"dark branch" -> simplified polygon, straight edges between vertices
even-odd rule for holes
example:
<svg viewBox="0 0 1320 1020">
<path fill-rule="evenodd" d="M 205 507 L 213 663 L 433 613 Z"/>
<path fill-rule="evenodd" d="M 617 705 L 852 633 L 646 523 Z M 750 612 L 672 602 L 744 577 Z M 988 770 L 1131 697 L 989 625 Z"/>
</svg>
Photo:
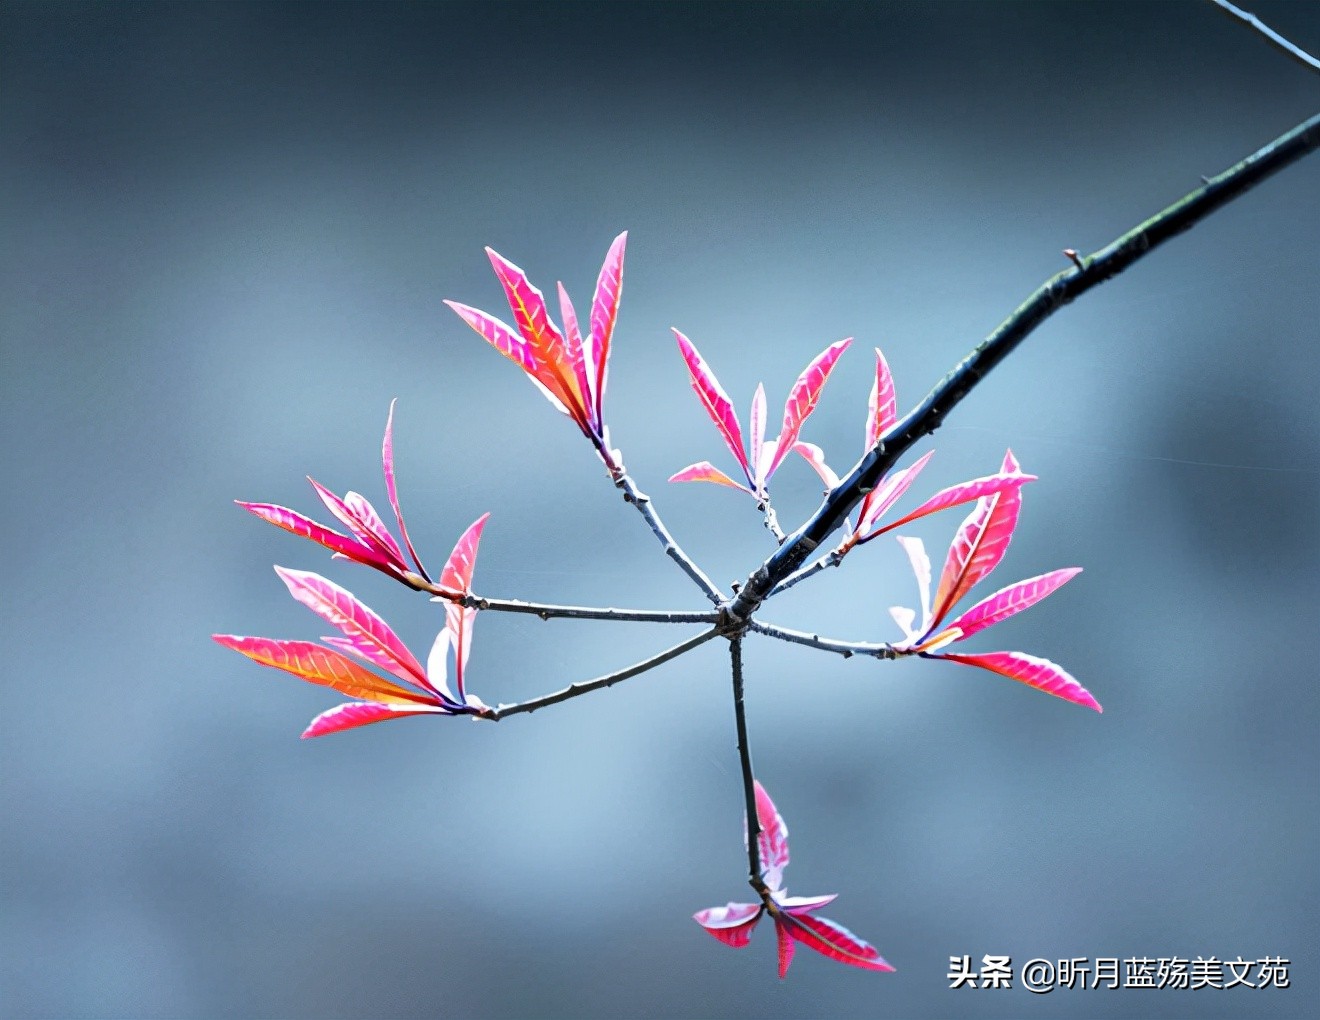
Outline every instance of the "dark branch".
<svg viewBox="0 0 1320 1020">
<path fill-rule="evenodd" d="M 592 680 L 574 684 L 555 692 L 524 702 L 500 706 L 477 713 L 476 717 L 490 721 L 498 721 L 508 716 L 532 712 L 544 707 L 572 699 L 599 689 L 605 688 L 650 670 L 720 635 L 720 629 L 712 628 L 667 649 L 647 659 L 617 671 Z"/>
<path fill-rule="evenodd" d="M 1316 115 L 1272 142 L 1095 253 L 1044 283 L 945 377 L 918 406 L 897 422 L 828 494 L 814 515 L 750 576 L 728 607 L 732 617 L 746 621 L 778 583 L 792 575 L 841 524 L 863 497 L 919 439 L 934 432 L 948 414 L 977 384 L 1051 314 L 1092 288 L 1123 271 L 1159 245 L 1186 230 L 1320 145 L 1320 115 Z"/>
<path fill-rule="evenodd" d="M 742 638 L 735 637 L 730 640 L 732 683 L 736 727 L 746 814 L 749 883 L 764 897 L 766 892 L 759 855 L 759 836 L 761 831 L 756 807 L 755 782 L 745 712 L 742 655 Z"/>
<path fill-rule="evenodd" d="M 1216 6 L 1229 15 L 1251 27 L 1277 48 L 1313 71 L 1320 72 L 1320 61 L 1266 25 L 1254 14 L 1247 12 L 1224 0 L 1211 0 Z"/>
</svg>

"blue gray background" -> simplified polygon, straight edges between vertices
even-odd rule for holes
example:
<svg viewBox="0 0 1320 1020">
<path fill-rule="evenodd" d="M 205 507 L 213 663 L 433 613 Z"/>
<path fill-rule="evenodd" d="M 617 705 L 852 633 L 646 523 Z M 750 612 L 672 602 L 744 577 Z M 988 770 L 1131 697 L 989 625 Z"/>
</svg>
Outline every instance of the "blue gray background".
<svg viewBox="0 0 1320 1020">
<path fill-rule="evenodd" d="M 874 345 L 886 349 L 907 407 L 1062 261 L 1061 248 L 1093 250 L 1316 110 L 1320 83 L 1206 4 L 453 5 L 5 5 L 0 10 L 0 313 L 4 510 L 0 1011 L 13 1016 L 310 1016 L 1299 1015 L 1318 1010 L 1317 665 L 1320 158 L 1293 168 L 1052 319 L 948 420 L 919 491 L 993 470 L 1009 445 L 1033 473 L 1020 530 L 996 582 L 1077 563 L 1081 578 L 976 646 L 1018 648 L 1062 662 L 1099 696 L 1104 716 L 952 664 L 851 662 L 761 640 L 748 644 L 749 708 L 759 772 L 793 828 L 792 890 L 842 895 L 828 913 L 876 943 L 898 973 L 858 973 L 804 952 L 781 985 L 768 929 L 739 953 L 716 944 L 689 920 L 693 910 L 745 896 L 739 785 L 724 651 L 716 645 L 611 691 L 494 727 L 416 719 L 306 743 L 296 735 L 335 696 L 220 650 L 211 631 L 314 638 L 325 628 L 288 597 L 269 564 L 323 571 L 351 588 L 423 651 L 439 626 L 436 606 L 241 513 L 231 499 L 269 500 L 316 512 L 304 474 L 384 503 L 377 450 L 391 397 L 403 500 L 424 556 L 437 563 L 470 520 L 492 510 L 476 578 L 488 595 L 638 606 L 698 606 L 702 601 L 614 493 L 580 436 L 440 302 L 447 297 L 502 310 L 482 246 L 490 243 L 548 289 L 561 277 L 582 306 L 613 234 L 632 231 L 607 411 L 618 445 L 680 539 L 722 584 L 744 576 L 769 550 L 753 508 L 730 491 L 663 481 L 691 460 L 728 458 L 689 390 L 668 326 L 692 335 L 743 408 L 760 379 L 775 401 L 825 343 L 856 336 L 806 433 L 844 468 L 859 454 Z M 950 992 L 949 955 L 1290 957 L 1293 988 L 1266 992 Z M 472 688 L 489 701 L 519 699 L 622 666 L 675 640 L 680 630 L 482 617 L 471 667 Z M 916 597 L 897 545 L 884 541 L 769 607 L 767 617 L 860 640 L 895 637 L 886 607 Z M 1320 47 L 1316 6 L 1259 2 L 1258 12 L 1312 49 Z M 775 482 L 786 524 L 812 511 L 820 486 L 795 462 Z M 938 555 L 961 517 L 949 513 L 918 529 Z"/>
</svg>

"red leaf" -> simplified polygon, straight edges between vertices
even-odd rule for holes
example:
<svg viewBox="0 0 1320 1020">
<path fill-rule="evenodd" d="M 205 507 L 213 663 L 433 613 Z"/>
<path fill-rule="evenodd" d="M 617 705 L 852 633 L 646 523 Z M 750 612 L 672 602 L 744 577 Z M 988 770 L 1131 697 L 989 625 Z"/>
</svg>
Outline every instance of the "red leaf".
<svg viewBox="0 0 1320 1020">
<path fill-rule="evenodd" d="M 455 545 L 441 573 L 440 586 L 465 594 L 470 592 L 471 584 L 482 531 L 490 515 L 486 513 L 469 526 Z"/>
<path fill-rule="evenodd" d="M 340 498 L 309 476 L 308 480 L 323 502 L 336 518 L 349 529 L 363 546 L 374 550 L 378 556 L 398 572 L 407 567 L 402 562 L 402 556 L 392 538 L 387 544 L 373 529 L 373 523 L 381 520 L 368 503 L 369 518 L 360 517 L 358 508 L 365 502 L 359 495 L 352 506 Z"/>
<path fill-rule="evenodd" d="M 720 941 L 735 948 L 742 948 L 748 944 L 751 934 L 759 919 L 763 908 L 760 904 L 731 903 L 725 906 L 706 909 L 695 914 L 694 918 L 707 932 Z"/>
<path fill-rule="evenodd" d="M 783 872 L 789 863 L 788 829 L 770 797 L 762 785 L 756 780 L 755 785 L 756 806 L 760 833 L 758 839 L 758 853 L 763 879 L 773 892 L 779 892 L 783 886 Z"/>
<path fill-rule="evenodd" d="M 825 384 L 838 359 L 851 343 L 853 338 L 847 338 L 829 346 L 804 369 L 792 388 L 785 406 L 782 429 L 778 439 L 778 449 L 765 475 L 766 480 L 770 477 L 797 441 L 801 428 L 815 407 Z"/>
<path fill-rule="evenodd" d="M 344 496 L 344 504 L 370 533 L 379 548 L 398 564 L 404 565 L 404 555 L 397 542 L 388 530 L 387 526 L 370 501 L 356 492 L 350 491 Z"/>
<path fill-rule="evenodd" d="M 714 374 L 690 340 L 678 330 L 673 329 L 680 351 L 690 374 L 692 386 L 705 410 L 720 432 L 727 446 L 744 471 L 748 484 L 754 487 L 756 483 L 744 449 L 744 441 L 733 405 Z"/>
<path fill-rule="evenodd" d="M 791 964 L 794 955 L 795 947 L 790 928 L 790 923 L 786 917 L 775 917 L 775 928 L 777 940 L 778 970 L 778 975 L 781 980 L 785 978 Z"/>
<path fill-rule="evenodd" d="M 594 372 L 588 362 L 589 352 L 585 349 L 576 314 L 569 296 L 561 281 L 557 286 L 562 317 L 564 321 L 568 355 L 578 387 L 584 397 L 588 421 L 594 431 L 599 435 L 601 428 L 593 395 L 593 388 L 595 384 Z"/>
<path fill-rule="evenodd" d="M 443 709 L 435 707 L 397 708 L 393 706 L 366 702 L 348 702 L 326 711 L 315 717 L 302 734 L 302 739 L 308 739 L 396 718 L 430 714 L 449 714 Z"/>
<path fill-rule="evenodd" d="M 607 383 L 609 353 L 620 304 L 627 232 L 623 231 L 615 238 L 607 254 L 599 274 L 592 305 L 589 362 L 595 373 L 593 388 L 597 421 L 603 422 L 603 401 Z"/>
<path fill-rule="evenodd" d="M 794 914 L 781 914 L 778 919 L 796 940 L 826 957 L 851 966 L 875 971 L 890 972 L 896 970 L 882 958 L 876 949 L 837 923 L 804 913 Z"/>
<path fill-rule="evenodd" d="M 394 512 L 401 536 L 412 560 L 422 577 L 429 581 L 430 577 L 423 566 L 411 542 L 401 511 L 397 492 L 394 462 L 392 427 L 393 414 L 397 400 L 391 400 L 382 446 L 382 465 L 388 499 Z"/>
<path fill-rule="evenodd" d="M 451 300 L 444 300 L 447 305 L 495 348 L 522 368 L 529 378 L 558 411 L 576 420 L 566 403 L 569 398 L 552 373 L 543 363 L 540 355 L 532 343 L 515 333 L 507 324 L 483 311 Z"/>
<path fill-rule="evenodd" d="M 364 546 L 356 540 L 325 527 L 297 512 L 285 507 L 273 504 L 235 501 L 240 507 L 274 525 L 301 537 L 307 538 L 340 555 L 382 570 L 391 571 L 391 564 L 375 549 Z"/>
<path fill-rule="evenodd" d="M 294 570 L 276 566 L 275 570 L 286 585 L 293 597 L 343 633 L 347 640 L 325 639 L 339 647 L 345 647 L 403 680 L 430 690 L 425 670 L 385 621 L 348 591 L 331 581 L 314 573 Z"/>
<path fill-rule="evenodd" d="M 1014 485 L 980 499 L 972 512 L 964 521 L 951 544 L 934 600 L 933 625 L 937 627 L 954 605 L 981 579 L 997 566 L 1007 549 L 1017 524 L 1021 506 L 1021 486 Z M 1006 457 L 1002 474 L 1021 474 L 1010 450 Z"/>
<path fill-rule="evenodd" d="M 875 534 L 879 535 L 936 512 L 1004 491 L 1035 480 L 1037 476 L 1017 472 L 1006 474 L 1002 473 L 975 479 L 952 486 L 939 491 L 910 513 L 878 530 Z"/>
<path fill-rule="evenodd" d="M 1013 616 L 1040 601 L 1081 572 L 1081 568 L 1064 568 L 1031 578 L 1006 587 L 987 597 L 946 625 L 946 629 L 956 628 L 962 631 L 961 640 Z"/>
<path fill-rule="evenodd" d="M 308 681 L 335 689 L 353 698 L 384 703 L 410 705 L 433 703 L 433 696 L 405 689 L 372 673 L 338 652 L 310 642 L 229 635 L 213 635 L 214 640 L 241 653 L 259 664 L 279 669 Z"/>
<path fill-rule="evenodd" d="M 898 470 L 883 478 L 879 485 L 864 497 L 860 508 L 857 532 L 860 536 L 859 543 L 864 543 L 912 519 L 911 515 L 883 528 L 867 532 L 904 495 L 933 456 L 933 449 L 908 467 Z"/>
<path fill-rule="evenodd" d="M 1056 664 L 1045 659 L 1018 652 L 992 652 L 975 654 L 939 653 L 928 656 L 982 668 L 1067 700 L 1102 712 L 1102 708 L 1092 695 L 1072 676 Z"/>
<path fill-rule="evenodd" d="M 674 482 L 709 482 L 734 488 L 752 494 L 752 490 L 745 486 L 731 479 L 712 465 L 709 461 L 703 461 L 684 468 L 670 477 L 667 481 Z"/>
<path fill-rule="evenodd" d="M 585 411 L 589 395 L 579 392 L 577 376 L 573 369 L 564 338 L 549 316 L 542 293 L 531 284 L 524 271 L 487 246 L 486 252 L 506 294 L 514 319 L 515 325 L 534 351 L 539 367 L 537 378 L 563 402 L 585 431 L 590 431 L 590 423 Z"/>
</svg>

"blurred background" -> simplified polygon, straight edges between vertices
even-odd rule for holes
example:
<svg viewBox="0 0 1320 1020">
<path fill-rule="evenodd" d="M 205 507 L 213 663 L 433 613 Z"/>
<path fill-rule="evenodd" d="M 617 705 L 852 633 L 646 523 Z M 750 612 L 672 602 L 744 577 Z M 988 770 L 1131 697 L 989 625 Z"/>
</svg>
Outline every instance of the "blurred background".
<svg viewBox="0 0 1320 1020">
<path fill-rule="evenodd" d="M 942 485 L 995 470 L 1008 446 L 1034 474 L 1017 539 L 988 589 L 1060 566 L 1083 565 L 1079 580 L 974 646 L 1019 649 L 1060 661 L 1097 695 L 1104 716 L 956 664 L 850 661 L 760 639 L 746 647 L 754 757 L 793 832 L 792 891 L 841 894 L 829 915 L 875 943 L 898 973 L 869 975 L 804 952 L 780 984 L 768 926 L 740 953 L 711 941 L 690 913 L 747 894 L 727 654 L 718 643 L 610 691 L 491 727 L 423 718 L 300 743 L 303 726 L 337 697 L 213 645 L 212 631 L 315 639 L 326 627 L 290 599 L 270 564 L 321 571 L 350 588 L 424 653 L 441 619 L 426 600 L 242 513 L 231 499 L 274 501 L 326 518 L 303 476 L 384 502 L 378 446 L 391 397 L 402 499 L 423 558 L 438 564 L 467 523 L 490 510 L 475 586 L 487 595 L 646 608 L 704 604 L 614 492 L 584 440 L 440 301 L 447 297 L 505 314 L 482 246 L 492 244 L 548 291 L 562 278 L 583 309 L 612 236 L 631 231 L 607 411 L 616 443 L 681 542 L 721 585 L 744 577 L 771 549 L 751 502 L 725 489 L 664 483 L 682 465 L 729 457 L 691 392 L 668 327 L 690 334 L 744 412 L 759 379 L 777 408 L 801 367 L 830 341 L 855 336 L 805 433 L 842 470 L 860 454 L 874 346 L 884 347 L 907 408 L 1075 249 L 1092 251 L 1317 110 L 1320 82 L 1207 4 L 78 5 L 9 3 L 0 8 L 0 307 L 6 648 L 0 884 L 0 1010 L 11 1016 L 1295 1016 L 1320 1010 L 1316 620 L 1320 481 L 1320 157 L 1290 169 L 1050 320 L 949 418 L 907 507 Z M 950 991 L 949 956 L 1290 958 L 1288 991 Z M 514 701 L 623 666 L 689 630 L 482 616 L 469 683 L 487 701 Z M 767 607 L 765 618 L 861 641 L 897 638 L 886 608 L 917 598 L 901 550 L 885 539 Z M 820 484 L 795 461 L 775 478 L 780 517 L 791 528 L 816 507 Z M 1320 7 L 1260 0 L 1252 9 L 1303 45 L 1320 49 Z M 963 515 L 953 511 L 914 529 L 939 557 Z"/>
</svg>

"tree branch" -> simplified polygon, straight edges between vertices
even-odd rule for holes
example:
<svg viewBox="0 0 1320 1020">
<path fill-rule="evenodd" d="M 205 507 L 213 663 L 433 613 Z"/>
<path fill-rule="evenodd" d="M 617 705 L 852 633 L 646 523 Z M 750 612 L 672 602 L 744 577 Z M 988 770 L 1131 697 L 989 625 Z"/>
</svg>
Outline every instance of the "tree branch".
<svg viewBox="0 0 1320 1020">
<path fill-rule="evenodd" d="M 625 501 L 634 504 L 663 546 L 665 552 L 698 586 L 712 603 L 719 605 L 726 601 L 726 596 L 707 576 L 676 542 L 651 504 L 650 497 L 640 491 L 631 477 L 625 471 L 614 475 L 614 483 L 623 493 Z"/>
<path fill-rule="evenodd" d="M 650 670 L 722 634 L 718 628 L 712 628 L 685 640 L 647 659 L 612 673 L 590 680 L 570 685 L 558 691 L 520 703 L 509 704 L 487 709 L 476 714 L 475 718 L 496 722 L 506 717 L 518 714 L 530 713 L 544 707 L 572 699 L 599 689 L 605 688 Z"/>
<path fill-rule="evenodd" d="M 762 878 L 762 870 L 759 855 L 759 838 L 761 831 L 756 804 L 754 772 L 751 757 L 745 711 L 741 637 L 733 637 L 730 642 L 733 700 L 746 815 L 746 839 L 749 869 L 749 884 L 765 899 L 767 894 L 767 888 Z"/>
<path fill-rule="evenodd" d="M 1247 12 L 1224 0 L 1210 0 L 1218 7 L 1227 14 L 1248 25 L 1264 37 L 1267 41 L 1292 58 L 1312 70 L 1320 73 L 1320 61 L 1266 25 L 1254 14 Z"/>
<path fill-rule="evenodd" d="M 728 606 L 731 618 L 746 621 L 778 583 L 793 574 L 839 526 L 863 497 L 919 439 L 936 431 L 946 415 L 996 366 L 1056 310 L 1135 263 L 1164 242 L 1185 231 L 1273 175 L 1320 146 L 1320 115 L 1315 115 L 1283 135 L 1090 256 L 1077 258 L 1075 265 L 1046 281 L 949 373 L 918 406 L 897 422 L 827 495 L 815 514 L 751 575 Z"/>
<path fill-rule="evenodd" d="M 880 659 L 893 659 L 899 657 L 892 645 L 881 643 L 850 642 L 827 638 L 815 634 L 756 621 L 749 623 L 749 630 L 772 638 L 842 655 L 845 659 L 857 655 L 869 656 Z"/>
</svg>

